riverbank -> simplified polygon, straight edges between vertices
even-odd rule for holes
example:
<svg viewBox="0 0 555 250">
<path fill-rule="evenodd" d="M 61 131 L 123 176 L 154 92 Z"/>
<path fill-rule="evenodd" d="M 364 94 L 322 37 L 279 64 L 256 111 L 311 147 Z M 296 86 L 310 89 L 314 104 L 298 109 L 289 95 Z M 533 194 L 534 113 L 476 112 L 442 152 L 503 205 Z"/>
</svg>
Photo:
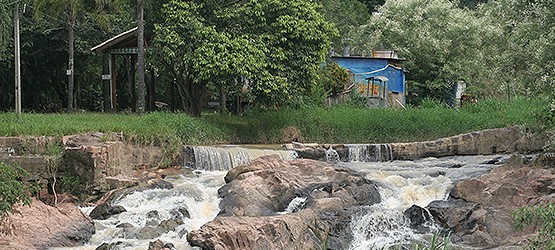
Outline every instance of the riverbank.
<svg viewBox="0 0 555 250">
<path fill-rule="evenodd" d="M 342 106 L 329 109 L 320 108 L 300 109 L 287 109 L 276 111 L 250 111 L 241 116 L 212 113 L 205 114 L 200 118 L 192 118 L 180 113 L 169 113 L 159 112 L 142 115 L 130 114 L 81 113 L 63 114 L 24 114 L 18 117 L 10 113 L 0 113 L 0 136 L 21 136 L 30 135 L 63 136 L 97 131 L 106 133 L 115 132 L 123 134 L 127 142 L 133 142 L 144 145 L 185 145 L 236 144 L 276 144 L 294 141 L 301 142 L 330 143 L 384 143 L 435 140 L 439 138 L 480 130 L 506 127 L 512 125 L 523 125 L 533 127 L 541 125 L 537 118 L 546 105 L 545 100 L 523 98 L 510 101 L 486 100 L 458 110 L 446 108 L 439 105 L 429 105 L 421 108 L 397 109 L 370 109 Z"/>
</svg>

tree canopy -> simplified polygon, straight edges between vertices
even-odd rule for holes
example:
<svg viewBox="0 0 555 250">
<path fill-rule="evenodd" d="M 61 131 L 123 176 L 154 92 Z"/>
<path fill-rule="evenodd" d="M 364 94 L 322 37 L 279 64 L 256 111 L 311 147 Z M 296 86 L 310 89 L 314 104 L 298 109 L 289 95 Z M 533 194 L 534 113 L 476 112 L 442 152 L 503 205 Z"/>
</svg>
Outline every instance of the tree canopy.
<svg viewBox="0 0 555 250">
<path fill-rule="evenodd" d="M 250 90 L 249 94 L 252 99 L 262 104 L 274 104 L 284 101 L 309 89 L 316 71 L 330 49 L 330 41 L 336 31 L 317 11 L 316 6 L 312 1 L 251 0 L 238 2 L 216 1 L 171 1 L 164 7 L 165 20 L 159 25 L 155 25 L 156 41 L 160 49 L 157 55 L 177 81 L 178 89 L 188 103 L 183 103 L 190 115 L 200 115 L 200 107 L 196 106 L 202 103 L 209 85 L 214 85 L 218 88 L 230 88 L 238 91 L 244 86 Z"/>
<path fill-rule="evenodd" d="M 548 61 L 553 60 L 553 11 L 554 6 L 551 1 L 502 0 L 496 1 L 407 0 L 402 1 L 388 1 L 375 12 L 369 22 L 358 29 L 352 31 L 355 42 L 354 51 L 360 55 L 368 55 L 372 49 L 396 49 L 402 57 L 407 59 L 405 65 L 409 71 L 407 75 L 412 87 L 411 91 L 421 95 L 441 99 L 454 81 L 465 80 L 474 94 L 499 97 L 530 94 L 534 88 L 537 94 L 552 87 L 553 65 Z"/>
<path fill-rule="evenodd" d="M 307 97 L 319 104 L 331 93 L 341 89 L 335 80 L 329 77 L 335 67 L 321 65 L 332 50 L 339 54 L 350 48 L 353 56 L 369 56 L 372 49 L 394 49 L 404 58 L 410 92 L 419 94 L 420 99 L 425 97 L 442 98 L 453 81 L 467 81 L 469 91 L 478 96 L 504 97 L 549 93 L 555 89 L 554 73 L 555 37 L 554 2 L 549 0 L 399 0 L 304 0 L 300 1 L 254 0 L 231 1 L 215 0 L 150 0 L 145 2 L 145 34 L 154 39 L 149 45 L 153 50 L 146 54 L 146 80 L 156 84 L 156 100 L 172 104 L 181 101 L 180 108 L 193 115 L 199 115 L 208 98 L 238 98 L 260 107 L 275 108 L 279 106 L 293 105 Z M 77 108 L 95 111 L 102 111 L 101 55 L 91 52 L 90 48 L 111 37 L 136 26 L 135 0 L 116 1 L 64 0 L 27 0 L 27 12 L 20 12 L 23 106 L 24 110 L 59 112 L 68 106 L 67 75 L 70 48 L 74 47 L 75 104 Z M 13 1 L 0 0 L 0 86 L 4 94 L 0 96 L 0 111 L 13 109 L 13 21 Z M 116 59 L 119 93 L 118 107 L 126 108 L 136 75 L 127 74 L 125 68 L 134 61 Z M 75 11 L 76 15 L 70 30 L 66 9 Z M 74 46 L 69 45 L 69 31 L 74 31 Z"/>
</svg>

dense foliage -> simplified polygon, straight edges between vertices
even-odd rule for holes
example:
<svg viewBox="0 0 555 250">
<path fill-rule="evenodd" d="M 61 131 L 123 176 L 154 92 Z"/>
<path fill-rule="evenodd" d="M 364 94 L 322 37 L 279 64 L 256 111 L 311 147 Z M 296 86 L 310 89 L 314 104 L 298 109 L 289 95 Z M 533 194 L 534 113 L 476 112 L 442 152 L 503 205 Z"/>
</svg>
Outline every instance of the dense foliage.
<svg viewBox="0 0 555 250">
<path fill-rule="evenodd" d="M 522 230 L 526 228 L 532 227 L 536 228 L 538 235 L 530 240 L 530 244 L 529 249 L 555 249 L 555 207 L 553 203 L 549 203 L 547 204 L 542 204 L 530 207 L 526 206 L 520 208 L 512 214 L 514 216 L 516 229 Z"/>
<path fill-rule="evenodd" d="M 553 74 L 555 70 L 549 60 L 553 61 L 554 18 L 552 1 L 501 0 L 495 1 L 411 0 L 388 1 L 375 12 L 369 22 L 352 32 L 356 42 L 353 51 L 360 55 L 368 55 L 370 50 L 378 48 L 398 49 L 401 56 L 407 58 L 406 67 L 410 72 L 407 74 L 412 93 L 419 94 L 421 98 L 428 96 L 442 99 L 453 82 L 462 80 L 468 83 L 470 92 L 481 97 L 509 98 L 519 95 L 533 95 L 553 92 Z"/>
<path fill-rule="evenodd" d="M 178 89 L 187 102 L 184 106 L 190 115 L 199 116 L 201 111 L 200 104 L 204 102 L 209 85 L 213 85 L 214 89 L 224 89 L 240 91 L 243 86 L 247 87 L 252 100 L 265 105 L 286 102 L 293 96 L 305 94 L 310 89 L 317 69 L 329 50 L 330 38 L 335 32 L 316 10 L 314 3 L 310 1 L 288 1 L 277 0 L 229 2 L 225 1 L 170 1 L 163 10 L 165 18 L 163 23 L 156 25 L 156 41 L 161 49 L 158 57 L 167 71 L 172 73 L 177 82 Z"/>
<path fill-rule="evenodd" d="M 17 165 L 9 165 L 0 161 L 0 223 L 1 225 L 7 215 L 13 211 L 14 205 L 20 202 L 26 205 L 29 205 L 31 201 L 31 193 L 36 191 L 36 189 L 28 184 L 23 184 L 23 179 L 29 176 L 27 172 Z"/>
<path fill-rule="evenodd" d="M 319 68 L 328 53 L 369 56 L 372 49 L 396 49 L 404 59 L 410 93 L 417 97 L 414 104 L 419 105 L 426 97 L 442 100 L 453 82 L 463 80 L 468 83 L 468 91 L 479 99 L 554 94 L 555 25 L 554 2 L 549 0 L 528 1 L 524 0 L 320 0 L 286 1 L 264 0 L 232 1 L 207 1 L 145 0 L 145 34 L 152 39 L 148 45 L 156 48 L 146 56 L 147 81 L 156 84 L 155 100 L 168 103 L 172 110 L 185 110 L 196 116 L 209 100 L 213 102 L 227 100 L 237 106 L 245 105 L 269 108 L 317 106 L 329 95 L 329 71 Z M 20 10 L 23 108 L 28 111 L 59 112 L 70 106 L 67 74 L 69 49 L 74 48 L 75 83 L 73 87 L 75 107 L 91 111 L 103 111 L 101 75 L 102 55 L 89 51 L 93 46 L 136 25 L 135 1 L 45 0 L 28 0 Z M 12 29 L 14 1 L 0 0 L 0 111 L 13 110 L 14 96 L 14 74 Z M 117 108 L 122 111 L 134 107 L 135 75 L 126 69 L 135 62 L 119 55 L 116 59 L 118 90 Z M 69 44 L 70 31 L 74 31 L 74 47 Z"/>
</svg>

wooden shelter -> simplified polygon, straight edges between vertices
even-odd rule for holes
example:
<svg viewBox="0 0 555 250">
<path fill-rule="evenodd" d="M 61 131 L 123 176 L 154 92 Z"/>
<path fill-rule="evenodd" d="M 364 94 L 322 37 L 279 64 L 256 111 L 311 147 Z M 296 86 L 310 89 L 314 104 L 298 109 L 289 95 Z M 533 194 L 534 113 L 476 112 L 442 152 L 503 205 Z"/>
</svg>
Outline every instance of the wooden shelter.
<svg viewBox="0 0 555 250">
<path fill-rule="evenodd" d="M 125 32 L 119 34 L 92 48 L 91 51 L 96 52 L 103 53 L 103 66 L 102 75 L 104 110 L 106 111 L 110 110 L 115 113 L 118 109 L 118 97 L 124 94 L 118 95 L 118 93 L 123 93 L 124 90 L 119 88 L 117 80 L 117 66 L 116 59 L 119 55 L 129 62 L 127 65 L 127 70 L 128 74 L 127 79 L 131 86 L 132 97 L 131 106 L 132 111 L 136 112 L 136 99 L 137 101 L 135 75 L 134 75 L 138 51 L 137 40 L 138 28 L 136 27 Z M 154 80 L 152 76 L 150 81 L 146 81 L 147 93 L 146 99 L 147 103 L 147 110 L 151 110 L 154 105 Z M 148 38 L 145 37 L 145 50 L 148 49 Z"/>
</svg>

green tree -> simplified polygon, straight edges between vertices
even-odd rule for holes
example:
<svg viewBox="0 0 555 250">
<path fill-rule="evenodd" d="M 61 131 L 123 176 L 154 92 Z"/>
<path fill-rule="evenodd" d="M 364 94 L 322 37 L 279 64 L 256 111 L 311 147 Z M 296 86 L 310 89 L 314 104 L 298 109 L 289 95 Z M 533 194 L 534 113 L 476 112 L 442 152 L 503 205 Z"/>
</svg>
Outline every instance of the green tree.
<svg viewBox="0 0 555 250">
<path fill-rule="evenodd" d="M 78 17 L 86 13 L 89 3 L 83 0 L 34 0 L 34 14 L 36 18 L 40 20 L 46 16 L 52 16 L 55 18 L 60 18 L 65 20 L 68 37 L 67 39 L 68 43 L 68 57 L 67 74 L 68 78 L 67 85 L 67 108 L 69 111 L 73 110 L 76 102 L 74 97 L 75 93 L 75 54 L 77 21 Z M 100 7 L 101 6 L 107 5 L 108 1 L 98 0 L 94 2 L 96 6 Z"/>
<path fill-rule="evenodd" d="M 498 1 L 491 1 L 480 6 L 478 14 L 487 18 L 487 22 L 496 32 L 494 36 L 490 38 L 486 48 L 490 56 L 488 68 L 490 68 L 492 77 L 507 96 L 551 93 L 555 95 L 555 80 L 553 76 L 555 72 L 555 67 L 552 63 L 555 59 L 555 31 L 552 27 L 555 27 L 555 2 L 548 0 L 527 1 L 523 0 L 502 0 Z"/>
<path fill-rule="evenodd" d="M 367 23 L 371 16 L 366 5 L 357 0 L 322 0 L 320 10 L 328 21 L 332 22 L 337 28 L 339 32 L 339 36 L 332 40 L 334 51 L 339 54 L 345 54 L 349 51 L 352 40 L 350 36 L 352 31 L 357 29 L 362 25 Z"/>
<path fill-rule="evenodd" d="M 83 2 L 80 0 L 35 0 L 34 7 L 35 11 L 35 15 L 37 18 L 41 18 L 45 15 L 52 15 L 56 17 L 63 17 L 66 21 L 66 26 L 68 33 L 68 62 L 67 73 L 68 77 L 67 90 L 67 110 L 72 111 L 74 107 L 74 77 L 75 71 L 74 67 L 75 31 L 76 20 L 80 10 L 82 9 Z"/>
<path fill-rule="evenodd" d="M 382 5 L 387 1 L 385 0 L 360 0 L 360 2 L 364 3 L 367 7 L 367 8 L 370 13 L 375 11 Z"/>
<path fill-rule="evenodd" d="M 11 2 L 7 0 L 0 0 L 0 53 L 2 53 L 6 48 L 9 42 L 12 31 L 11 29 L 12 17 L 11 13 L 14 6 L 10 5 L 7 5 Z"/>
<path fill-rule="evenodd" d="M 354 31 L 355 42 L 354 52 L 363 55 L 369 55 L 372 49 L 393 49 L 398 50 L 401 56 L 407 59 L 405 66 L 410 72 L 407 79 L 414 86 L 412 90 L 418 93 L 421 97 L 430 96 L 437 98 L 442 98 L 444 93 L 453 81 L 464 80 L 471 83 L 480 81 L 482 74 L 481 58 L 485 56 L 479 49 L 482 45 L 481 37 L 488 35 L 483 20 L 473 15 L 470 11 L 461 9 L 454 2 L 447 0 L 407 0 L 405 1 L 388 1 L 374 13 L 371 20 L 360 29 Z"/>
<path fill-rule="evenodd" d="M 304 94 L 312 88 L 316 71 L 330 49 L 330 39 L 335 33 L 330 24 L 325 22 L 312 1 L 302 1 L 256 0 L 231 2 L 223 1 L 198 1 L 170 1 L 164 8 L 165 20 L 155 28 L 156 42 L 161 48 L 157 56 L 177 81 L 178 89 L 182 97 L 184 107 L 190 115 L 199 116 L 209 85 L 226 86 L 239 90 L 241 86 L 248 86 L 251 96 L 258 104 L 271 105 L 288 102 L 293 96 Z"/>
</svg>

